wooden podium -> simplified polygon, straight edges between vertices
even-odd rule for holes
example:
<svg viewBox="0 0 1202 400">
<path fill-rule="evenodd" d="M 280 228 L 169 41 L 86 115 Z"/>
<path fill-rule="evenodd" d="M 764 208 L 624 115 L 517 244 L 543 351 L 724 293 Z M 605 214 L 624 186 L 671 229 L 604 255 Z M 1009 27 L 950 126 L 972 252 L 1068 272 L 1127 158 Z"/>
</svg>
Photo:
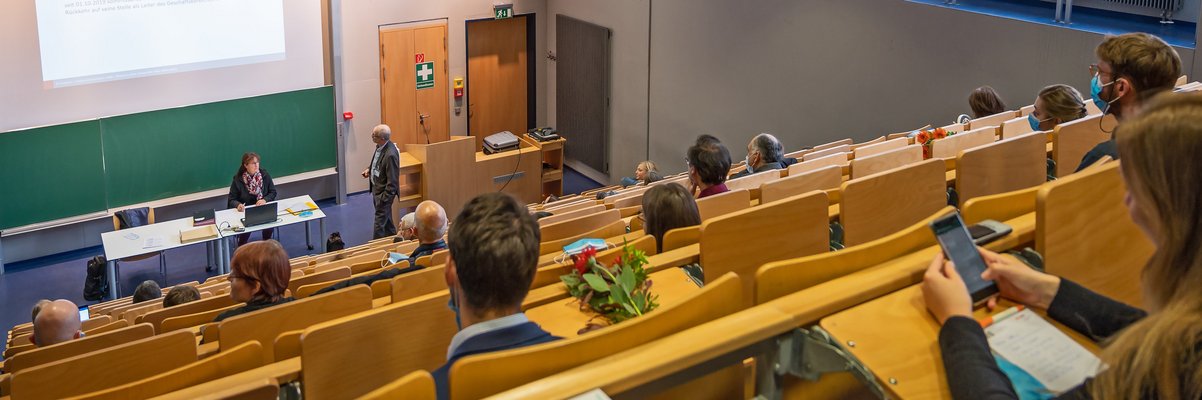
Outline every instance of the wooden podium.
<svg viewBox="0 0 1202 400">
<path fill-rule="evenodd" d="M 520 140 L 521 146 L 518 150 L 489 155 L 476 151 L 476 139 L 470 136 L 453 136 L 447 141 L 429 144 L 406 144 L 401 159 L 402 169 L 420 174 L 419 183 L 408 177 L 407 182 L 420 187 L 418 197 L 437 202 L 444 207 L 449 218 L 455 218 L 464 204 L 476 196 L 484 193 L 500 191 L 513 195 L 523 204 L 541 201 L 543 182 L 542 171 L 543 155 L 540 147 L 524 138 Z M 420 169 L 407 169 L 405 153 L 412 157 L 412 161 L 420 163 Z"/>
</svg>

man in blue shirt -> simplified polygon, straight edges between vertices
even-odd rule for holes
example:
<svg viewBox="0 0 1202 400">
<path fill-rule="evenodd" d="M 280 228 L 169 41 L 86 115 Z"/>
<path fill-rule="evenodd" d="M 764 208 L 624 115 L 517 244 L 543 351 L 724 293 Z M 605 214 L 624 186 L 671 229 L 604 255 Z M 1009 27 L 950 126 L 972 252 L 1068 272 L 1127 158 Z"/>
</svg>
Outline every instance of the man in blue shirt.
<svg viewBox="0 0 1202 400">
<path fill-rule="evenodd" d="M 508 195 L 501 193 L 491 193 L 478 196 L 465 205 L 452 226 L 449 238 L 450 256 L 444 274 L 450 291 L 450 306 L 455 312 L 460 331 L 452 338 L 445 364 L 433 372 L 439 399 L 449 399 L 449 373 L 452 365 L 461 357 L 523 347 L 553 341 L 559 339 L 528 320 L 521 310 L 521 305 L 535 276 L 539 254 L 540 232 L 537 223 L 524 206 Z"/>
</svg>

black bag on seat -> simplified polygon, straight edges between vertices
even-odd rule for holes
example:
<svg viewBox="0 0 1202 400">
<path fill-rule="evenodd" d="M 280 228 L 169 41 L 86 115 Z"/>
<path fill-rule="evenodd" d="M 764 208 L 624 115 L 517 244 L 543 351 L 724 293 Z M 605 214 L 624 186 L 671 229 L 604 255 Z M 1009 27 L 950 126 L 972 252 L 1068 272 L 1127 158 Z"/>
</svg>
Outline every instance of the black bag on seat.
<svg viewBox="0 0 1202 400">
<path fill-rule="evenodd" d="M 92 301 L 100 300 L 106 297 L 110 289 L 106 275 L 106 258 L 103 256 L 96 256 L 87 261 L 85 284 L 83 290 L 83 295 L 85 300 Z"/>
</svg>

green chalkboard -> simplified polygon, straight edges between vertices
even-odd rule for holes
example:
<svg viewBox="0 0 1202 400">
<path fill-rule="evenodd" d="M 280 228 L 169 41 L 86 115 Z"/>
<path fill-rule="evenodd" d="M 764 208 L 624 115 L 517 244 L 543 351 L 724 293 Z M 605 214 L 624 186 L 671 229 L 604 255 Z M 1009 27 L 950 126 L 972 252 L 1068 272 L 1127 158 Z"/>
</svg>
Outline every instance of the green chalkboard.
<svg viewBox="0 0 1202 400">
<path fill-rule="evenodd" d="M 75 123 L 0 133 L 0 229 L 4 229 L 106 210 L 103 163 L 101 150 L 100 121 L 93 120 Z"/>
<path fill-rule="evenodd" d="M 317 88 L 101 119 L 108 207 L 112 208 L 229 186 L 244 152 L 257 152 L 261 157 L 261 167 L 278 177 L 332 167 L 336 164 L 336 129 L 333 87 Z"/>
</svg>

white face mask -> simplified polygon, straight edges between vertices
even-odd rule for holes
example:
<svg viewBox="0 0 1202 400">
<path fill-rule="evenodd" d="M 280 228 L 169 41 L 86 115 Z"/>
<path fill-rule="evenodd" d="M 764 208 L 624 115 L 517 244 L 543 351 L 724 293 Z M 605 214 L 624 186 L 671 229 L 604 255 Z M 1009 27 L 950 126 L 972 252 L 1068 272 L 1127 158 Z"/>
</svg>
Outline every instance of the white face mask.
<svg viewBox="0 0 1202 400">
<path fill-rule="evenodd" d="M 744 162 L 746 166 L 746 170 L 750 173 L 754 173 L 755 172 L 753 168 L 753 167 L 749 161 L 749 155 L 744 157 L 745 158 Z"/>
</svg>

